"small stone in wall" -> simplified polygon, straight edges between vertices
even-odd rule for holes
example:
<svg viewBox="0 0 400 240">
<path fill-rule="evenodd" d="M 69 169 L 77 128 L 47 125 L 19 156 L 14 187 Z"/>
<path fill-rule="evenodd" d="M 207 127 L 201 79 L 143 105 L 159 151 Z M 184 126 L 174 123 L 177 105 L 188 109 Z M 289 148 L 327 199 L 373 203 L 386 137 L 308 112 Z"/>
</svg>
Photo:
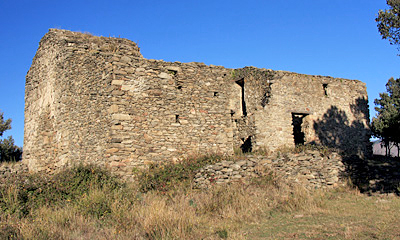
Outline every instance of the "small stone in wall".
<svg viewBox="0 0 400 240">
<path fill-rule="evenodd" d="M 158 76 L 163 79 L 171 79 L 172 77 L 170 74 L 162 72 L 162 74 L 161 72 Z"/>
</svg>

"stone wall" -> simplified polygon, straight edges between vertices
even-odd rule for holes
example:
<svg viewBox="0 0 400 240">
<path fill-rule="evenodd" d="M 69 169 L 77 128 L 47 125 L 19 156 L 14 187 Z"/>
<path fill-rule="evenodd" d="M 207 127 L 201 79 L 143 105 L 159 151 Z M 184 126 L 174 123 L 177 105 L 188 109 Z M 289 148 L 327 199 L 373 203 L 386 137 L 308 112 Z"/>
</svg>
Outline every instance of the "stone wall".
<svg viewBox="0 0 400 240">
<path fill-rule="evenodd" d="M 189 156 L 210 153 L 232 154 L 236 151 L 247 151 L 260 150 L 273 151 L 283 146 L 295 146 L 295 138 L 302 143 L 318 143 L 353 151 L 356 155 L 368 152 L 369 133 L 367 124 L 369 120 L 366 88 L 363 82 L 328 77 L 307 75 L 249 67 L 234 70 L 200 63 L 165 62 L 160 60 L 149 60 L 142 57 L 136 44 L 126 39 L 98 37 L 62 30 L 51 29 L 43 38 L 26 78 L 24 160 L 32 171 L 51 171 L 79 162 L 95 163 L 106 166 L 126 177 L 130 177 L 133 168 L 155 161 L 175 160 Z"/>
<path fill-rule="evenodd" d="M 252 177 L 262 176 L 266 171 L 270 171 L 282 180 L 289 184 L 297 184 L 302 185 L 309 189 L 320 188 L 335 187 L 345 183 L 349 175 L 344 164 L 341 156 L 335 152 L 331 153 L 326 156 L 317 151 L 307 151 L 296 154 L 288 154 L 271 157 L 267 157 L 262 155 L 245 155 L 242 160 L 236 161 L 224 161 L 202 168 L 196 175 L 194 181 L 197 187 L 202 188 L 207 188 L 215 184 L 223 184 L 240 181 L 247 181 Z"/>
<path fill-rule="evenodd" d="M 25 123 L 24 148 L 23 159 L 33 171 L 52 171 L 71 162 L 86 161 L 106 162 L 102 156 L 108 144 L 111 129 L 107 126 L 111 126 L 111 117 L 108 112 L 111 94 L 113 90 L 110 86 L 112 75 L 112 65 L 108 61 L 114 57 L 141 57 L 138 47 L 129 40 L 112 38 L 96 37 L 85 34 L 59 30 L 51 30 L 42 39 L 26 78 L 25 101 Z"/>
<path fill-rule="evenodd" d="M 272 151 L 283 146 L 294 146 L 294 131 L 293 120 L 296 116 L 301 122 L 299 129 L 303 135 L 304 144 L 311 143 L 321 144 L 358 154 L 364 154 L 370 152 L 368 123 L 369 117 L 366 88 L 364 83 L 357 81 L 321 76 L 308 75 L 247 67 L 242 69 L 233 70 L 233 80 L 238 81 L 244 81 L 244 86 L 247 117 L 242 114 L 234 115 L 238 138 L 244 139 L 243 134 L 247 132 L 247 137 L 252 136 L 253 149 L 265 148 Z M 247 128 L 251 131 L 241 131 L 243 123 L 242 119 L 246 119 L 248 123 Z M 239 108 L 236 112 L 240 112 Z"/>
</svg>

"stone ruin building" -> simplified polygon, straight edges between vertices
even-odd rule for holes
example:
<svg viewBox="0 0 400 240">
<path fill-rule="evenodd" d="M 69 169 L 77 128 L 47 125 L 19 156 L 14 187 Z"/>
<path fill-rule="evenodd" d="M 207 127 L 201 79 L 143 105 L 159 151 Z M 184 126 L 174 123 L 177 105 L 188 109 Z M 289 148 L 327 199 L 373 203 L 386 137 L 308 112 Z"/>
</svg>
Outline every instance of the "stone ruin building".
<svg viewBox="0 0 400 240">
<path fill-rule="evenodd" d="M 248 67 L 237 69 L 232 69 L 195 62 L 186 63 L 144 59 L 137 45 L 128 39 L 101 37 L 63 30 L 51 29 L 42 39 L 26 78 L 24 151 L 23 159 L 32 171 L 52 171 L 72 163 L 83 162 L 99 164 L 108 167 L 117 173 L 128 174 L 135 168 L 153 161 L 174 160 L 192 155 L 202 155 L 210 153 L 232 154 L 236 151 L 248 152 L 260 150 L 271 151 L 284 147 L 310 143 L 321 144 L 360 154 L 367 153 L 369 138 L 368 124 L 369 120 L 366 85 L 360 81 Z"/>
</svg>

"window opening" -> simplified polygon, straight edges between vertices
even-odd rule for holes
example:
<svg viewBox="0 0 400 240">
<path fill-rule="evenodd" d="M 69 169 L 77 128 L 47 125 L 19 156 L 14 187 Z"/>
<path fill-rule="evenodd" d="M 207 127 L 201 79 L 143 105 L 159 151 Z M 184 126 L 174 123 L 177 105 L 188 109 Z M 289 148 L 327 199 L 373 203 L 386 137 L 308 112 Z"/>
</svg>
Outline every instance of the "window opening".
<svg viewBox="0 0 400 240">
<path fill-rule="evenodd" d="M 242 79 L 238 81 L 235 82 L 241 87 L 241 100 L 242 110 L 243 116 L 247 116 L 247 112 L 245 100 L 245 94 L 244 83 L 244 79 Z"/>
<path fill-rule="evenodd" d="M 214 92 L 214 97 L 215 97 L 219 96 L 219 92 Z"/>
<path fill-rule="evenodd" d="M 253 137 L 249 136 L 246 140 L 243 137 L 242 139 L 243 143 L 240 147 L 240 148 L 244 154 L 245 153 L 252 152 L 252 143 L 251 138 Z"/>
<path fill-rule="evenodd" d="M 328 84 L 323 84 L 324 95 L 327 96 L 328 96 L 327 90 Z"/>
<path fill-rule="evenodd" d="M 178 73 L 177 72 L 176 70 L 168 70 L 168 73 L 174 76 Z"/>
<path fill-rule="evenodd" d="M 180 115 L 175 115 L 175 121 L 176 123 L 180 123 L 179 116 Z"/>
<path fill-rule="evenodd" d="M 292 113 L 292 117 L 293 133 L 295 145 L 304 145 L 305 141 L 305 135 L 302 128 L 303 120 L 303 118 L 307 116 L 309 114 Z"/>
</svg>

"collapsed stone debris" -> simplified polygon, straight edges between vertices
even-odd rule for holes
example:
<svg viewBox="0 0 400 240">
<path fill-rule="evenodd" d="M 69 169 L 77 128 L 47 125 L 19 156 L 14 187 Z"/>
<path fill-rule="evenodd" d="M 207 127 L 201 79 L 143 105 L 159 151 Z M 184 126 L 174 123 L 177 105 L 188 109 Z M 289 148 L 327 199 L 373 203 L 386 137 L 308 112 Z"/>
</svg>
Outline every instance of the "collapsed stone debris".
<svg viewBox="0 0 400 240">
<path fill-rule="evenodd" d="M 215 184 L 223 184 L 241 181 L 243 182 L 248 181 L 253 177 L 265 176 L 267 174 L 275 174 L 278 176 L 271 176 L 271 180 L 276 178 L 289 184 L 300 184 L 309 189 L 319 188 L 334 187 L 344 183 L 349 176 L 342 161 L 342 157 L 335 152 L 330 153 L 329 155 L 325 156 L 318 151 L 307 151 L 296 154 L 291 153 L 280 156 L 246 155 L 239 161 L 223 161 L 212 165 L 208 165 L 198 171 L 194 180 L 196 188 L 207 188 Z"/>
</svg>

